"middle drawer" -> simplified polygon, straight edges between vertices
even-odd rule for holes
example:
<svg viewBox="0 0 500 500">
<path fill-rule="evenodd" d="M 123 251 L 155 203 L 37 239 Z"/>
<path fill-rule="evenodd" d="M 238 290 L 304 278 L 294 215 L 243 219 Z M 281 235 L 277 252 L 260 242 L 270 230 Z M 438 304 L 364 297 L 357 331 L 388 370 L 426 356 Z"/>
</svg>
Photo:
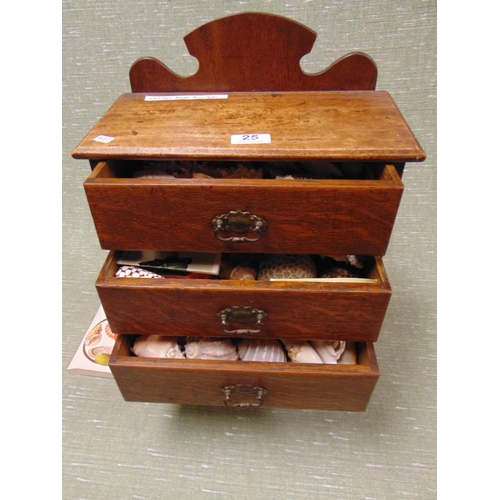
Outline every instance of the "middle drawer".
<svg viewBox="0 0 500 500">
<path fill-rule="evenodd" d="M 392 293 L 381 257 L 370 258 L 367 268 L 367 276 L 371 281 L 363 283 L 330 283 L 285 281 L 281 282 L 167 278 L 157 279 L 131 278 L 115 278 L 118 251 L 111 251 L 101 271 L 96 284 L 97 290 L 111 328 L 117 334 L 159 334 L 171 336 L 234 337 L 309 339 L 329 339 L 372 342 L 377 340 Z"/>
</svg>

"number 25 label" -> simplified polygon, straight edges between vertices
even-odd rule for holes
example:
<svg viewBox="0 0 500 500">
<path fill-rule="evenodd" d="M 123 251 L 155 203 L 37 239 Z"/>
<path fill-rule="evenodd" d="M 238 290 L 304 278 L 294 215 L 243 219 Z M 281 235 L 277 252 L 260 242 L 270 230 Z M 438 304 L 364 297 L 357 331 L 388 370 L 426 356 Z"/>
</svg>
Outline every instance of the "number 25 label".
<svg viewBox="0 0 500 500">
<path fill-rule="evenodd" d="M 271 139 L 270 134 L 235 134 L 231 136 L 231 144 L 254 144 L 271 143 Z"/>
</svg>

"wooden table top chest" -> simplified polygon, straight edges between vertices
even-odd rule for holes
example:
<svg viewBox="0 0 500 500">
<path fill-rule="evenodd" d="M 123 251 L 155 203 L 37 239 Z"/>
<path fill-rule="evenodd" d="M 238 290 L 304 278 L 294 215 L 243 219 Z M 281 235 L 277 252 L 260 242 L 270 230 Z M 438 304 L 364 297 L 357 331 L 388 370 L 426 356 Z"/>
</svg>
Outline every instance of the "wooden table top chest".
<svg viewBox="0 0 500 500">
<path fill-rule="evenodd" d="M 425 155 L 388 92 L 375 91 L 376 67 L 368 56 L 357 53 L 346 56 L 319 75 L 303 75 L 298 60 L 311 49 L 315 34 L 301 25 L 281 17 L 264 14 L 239 14 L 206 24 L 185 38 L 188 48 L 201 64 L 196 76 L 180 78 L 158 61 L 147 57 L 136 62 L 131 70 L 132 93 L 121 96 L 73 152 L 74 158 L 89 159 L 93 170 L 84 185 L 100 244 L 111 251 L 95 284 L 111 328 L 119 335 L 109 364 L 125 400 L 188 404 L 303 408 L 364 411 L 379 375 L 373 344 L 378 337 L 392 291 L 381 258 L 386 252 L 403 190 L 402 175 L 406 161 L 424 161 Z M 360 279 L 264 281 L 211 278 L 124 279 L 115 276 L 122 251 L 207 252 L 256 260 L 275 255 L 311 256 L 318 269 L 331 257 L 357 255 L 365 259 Z M 337 340 L 355 343 L 355 364 L 319 365 L 289 362 L 284 363 L 140 358 L 129 350 L 137 334 L 179 337 L 227 337 L 296 340 Z M 256 53 L 266 56 L 241 58 L 236 50 L 244 29 L 245 39 L 256 40 Z M 160 169 L 176 174 L 167 176 L 137 176 L 139 171 Z"/>
</svg>

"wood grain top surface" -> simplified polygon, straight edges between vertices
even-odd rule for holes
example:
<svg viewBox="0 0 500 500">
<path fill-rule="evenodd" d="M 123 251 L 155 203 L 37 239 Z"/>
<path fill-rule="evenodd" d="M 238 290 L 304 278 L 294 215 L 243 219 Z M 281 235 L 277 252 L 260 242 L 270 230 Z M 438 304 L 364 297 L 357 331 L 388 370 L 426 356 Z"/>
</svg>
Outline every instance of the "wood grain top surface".
<svg viewBox="0 0 500 500">
<path fill-rule="evenodd" d="M 124 94 L 118 99 L 72 153 L 74 158 L 87 159 L 157 159 L 208 160 L 223 159 L 318 160 L 323 159 L 361 161 L 424 161 L 425 154 L 389 94 L 383 91 L 357 91 L 353 92 L 247 92 L 223 94 L 224 98 L 179 99 L 187 94 L 148 94 L 138 93 Z M 271 143 L 231 144 L 231 136 L 239 134 L 270 134 Z M 113 139 L 107 143 L 95 139 L 99 136 Z M 155 100 L 167 96 L 176 96 L 174 100 Z"/>
</svg>

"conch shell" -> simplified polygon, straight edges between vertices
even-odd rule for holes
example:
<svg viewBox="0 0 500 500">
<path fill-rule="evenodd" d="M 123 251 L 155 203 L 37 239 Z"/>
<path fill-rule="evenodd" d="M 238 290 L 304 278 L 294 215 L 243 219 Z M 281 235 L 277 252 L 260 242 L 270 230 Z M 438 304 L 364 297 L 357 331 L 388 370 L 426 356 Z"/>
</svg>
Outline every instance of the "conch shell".
<svg viewBox="0 0 500 500">
<path fill-rule="evenodd" d="M 132 352 L 138 356 L 143 357 L 166 358 L 185 358 L 184 354 L 177 343 L 175 338 L 158 335 L 146 335 L 137 338 L 131 348 Z"/>
<path fill-rule="evenodd" d="M 312 346 L 306 341 L 294 340 L 282 340 L 288 353 L 288 356 L 292 362 L 322 364 L 323 362 L 321 358 Z"/>
<path fill-rule="evenodd" d="M 189 337 L 185 347 L 185 354 L 188 359 L 200 359 L 223 360 L 238 360 L 238 354 L 234 345 L 229 339 L 206 338 L 198 339 Z"/>
<path fill-rule="evenodd" d="M 344 352 L 346 345 L 345 341 L 311 341 L 311 345 L 318 354 L 322 360 L 326 364 L 337 364 L 340 358 Z"/>
<path fill-rule="evenodd" d="M 239 356 L 242 361 L 280 362 L 287 362 L 285 351 L 279 341 L 272 339 L 247 339 L 242 339 L 238 345 L 238 350 Z"/>
</svg>

